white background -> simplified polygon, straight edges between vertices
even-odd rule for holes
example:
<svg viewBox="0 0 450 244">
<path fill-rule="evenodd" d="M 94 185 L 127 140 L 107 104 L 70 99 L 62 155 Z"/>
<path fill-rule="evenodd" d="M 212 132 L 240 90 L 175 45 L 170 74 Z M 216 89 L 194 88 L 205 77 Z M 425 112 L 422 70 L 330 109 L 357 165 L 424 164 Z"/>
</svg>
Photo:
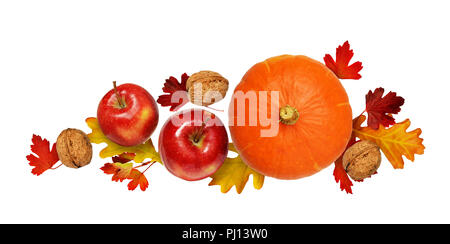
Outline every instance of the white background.
<svg viewBox="0 0 450 244">
<path fill-rule="evenodd" d="M 413 223 L 450 222 L 449 206 L 450 166 L 448 156 L 448 104 L 450 42 L 448 25 L 450 21 L 448 1 L 378 1 L 370 3 L 361 1 L 276 1 L 167 1 L 1 1 L 0 6 L 0 85 L 1 96 L 0 145 L 0 222 L 5 223 Z M 115 183 L 99 169 L 108 160 L 98 158 L 98 152 L 104 146 L 94 145 L 94 158 L 90 165 L 78 170 L 63 167 L 36 177 L 24 157 L 29 154 L 32 134 L 38 134 L 54 142 L 61 130 L 71 127 L 90 132 L 84 121 L 87 117 L 96 116 L 98 102 L 111 87 L 113 80 L 136 83 L 146 88 L 157 99 L 165 78 L 207 69 L 219 72 L 230 80 L 231 90 L 252 65 L 269 57 L 282 54 L 303 54 L 321 61 L 326 52 L 334 55 L 335 48 L 348 39 L 355 52 L 355 60 L 363 61 L 362 80 L 344 80 L 355 115 L 363 111 L 366 91 L 382 86 L 388 91 L 395 91 L 407 100 L 396 120 L 412 119 L 411 129 L 419 127 L 423 130 L 425 154 L 417 157 L 414 163 L 407 161 L 404 170 L 394 170 L 385 158 L 377 176 L 353 186 L 354 196 L 341 192 L 332 175 L 334 165 L 313 176 L 295 181 L 283 181 L 267 178 L 263 188 L 257 191 L 249 183 L 240 196 L 233 189 L 227 194 L 221 194 L 218 186 L 208 187 L 209 179 L 196 182 L 187 182 L 172 176 L 162 165 L 154 165 L 147 174 L 150 185 L 147 191 L 128 191 L 125 183 Z M 160 127 L 170 114 L 168 108 L 160 108 L 160 123 L 152 138 L 156 143 Z M 230 91 L 225 100 L 212 107 L 226 109 L 230 98 Z M 226 122 L 226 113 L 216 113 Z"/>
</svg>

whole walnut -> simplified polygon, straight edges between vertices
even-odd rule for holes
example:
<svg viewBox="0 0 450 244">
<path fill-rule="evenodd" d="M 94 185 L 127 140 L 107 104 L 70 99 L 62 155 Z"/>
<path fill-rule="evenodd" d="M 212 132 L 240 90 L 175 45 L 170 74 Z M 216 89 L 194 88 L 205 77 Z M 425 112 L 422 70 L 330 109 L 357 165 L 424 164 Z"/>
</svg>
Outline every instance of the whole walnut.
<svg viewBox="0 0 450 244">
<path fill-rule="evenodd" d="M 189 100 L 193 103 L 197 105 L 203 106 L 207 106 L 219 101 L 224 98 L 228 89 L 228 80 L 223 77 L 219 73 L 211 71 L 201 71 L 191 75 L 188 79 L 186 85 L 189 96 Z"/>
<path fill-rule="evenodd" d="M 343 166 L 349 176 L 354 180 L 359 181 L 369 177 L 375 173 L 378 169 L 380 165 L 381 161 L 381 156 L 380 149 L 376 143 L 367 140 L 363 140 L 354 144 L 346 150 L 343 156 Z"/>
<path fill-rule="evenodd" d="M 82 131 L 77 129 L 73 129 L 69 128 L 62 131 L 58 137 L 56 144 L 56 148 L 60 161 L 66 166 L 72 168 L 79 168 L 89 164 L 92 158 L 92 146 L 89 139 L 86 134 Z"/>
</svg>

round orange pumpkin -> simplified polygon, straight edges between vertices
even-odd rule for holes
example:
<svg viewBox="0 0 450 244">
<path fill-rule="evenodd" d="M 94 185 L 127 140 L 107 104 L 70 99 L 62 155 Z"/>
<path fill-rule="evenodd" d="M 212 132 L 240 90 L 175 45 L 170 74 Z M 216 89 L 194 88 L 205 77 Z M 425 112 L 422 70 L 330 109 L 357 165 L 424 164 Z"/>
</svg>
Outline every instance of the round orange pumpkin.
<svg viewBox="0 0 450 244">
<path fill-rule="evenodd" d="M 328 166 L 338 158 L 344 150 L 351 135 L 352 127 L 352 112 L 346 92 L 339 80 L 331 70 L 321 63 L 305 56 L 282 55 L 270 58 L 253 66 L 244 76 L 236 88 L 229 109 L 230 131 L 233 142 L 243 161 L 255 170 L 264 175 L 281 179 L 296 179 L 314 174 Z M 274 136 L 261 136 L 261 130 L 267 130 L 271 125 L 267 125 L 267 121 L 263 123 L 259 113 L 262 109 L 267 110 L 267 119 L 277 115 L 278 131 Z M 250 102 L 252 96 L 248 95 L 241 108 L 245 107 L 245 111 L 238 111 L 237 94 L 251 94 L 258 99 L 257 104 Z M 259 102 L 262 97 L 260 91 L 267 91 L 267 106 Z M 271 91 L 278 92 L 278 100 L 272 101 Z M 255 123 L 250 117 L 258 113 L 258 118 Z M 241 123 L 245 114 L 245 124 Z"/>
</svg>

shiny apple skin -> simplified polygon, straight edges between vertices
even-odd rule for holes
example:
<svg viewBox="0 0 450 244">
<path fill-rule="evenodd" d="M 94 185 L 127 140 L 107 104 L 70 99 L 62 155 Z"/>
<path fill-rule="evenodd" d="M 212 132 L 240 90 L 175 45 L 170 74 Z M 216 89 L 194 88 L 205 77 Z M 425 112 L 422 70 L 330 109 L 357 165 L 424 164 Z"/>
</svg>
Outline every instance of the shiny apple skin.
<svg viewBox="0 0 450 244">
<path fill-rule="evenodd" d="M 110 90 L 101 100 L 97 112 L 97 118 L 102 132 L 112 141 L 123 146 L 133 146 L 141 144 L 148 140 L 156 128 L 159 120 L 159 113 L 157 105 L 150 93 L 138 85 L 128 83 L 117 86 L 117 91 L 120 97 L 124 98 L 126 106 L 125 108 L 120 108 L 114 89 Z"/>
<path fill-rule="evenodd" d="M 223 163 L 227 156 L 228 150 L 228 136 L 225 127 L 218 117 L 207 111 L 199 109 L 191 109 L 182 111 L 172 116 L 166 122 L 163 126 L 159 138 L 159 149 L 161 158 L 166 168 L 174 175 L 185 180 L 192 181 L 203 179 L 215 173 Z M 196 134 L 200 140 L 195 142 Z M 174 119 L 177 120 L 178 124 L 174 123 Z"/>
</svg>

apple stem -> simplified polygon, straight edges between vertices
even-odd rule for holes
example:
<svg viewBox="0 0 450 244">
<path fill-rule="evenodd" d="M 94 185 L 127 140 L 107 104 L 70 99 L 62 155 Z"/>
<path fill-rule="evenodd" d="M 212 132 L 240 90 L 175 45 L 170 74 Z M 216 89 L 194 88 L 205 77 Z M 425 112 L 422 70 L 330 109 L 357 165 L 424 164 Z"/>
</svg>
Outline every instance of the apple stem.
<svg viewBox="0 0 450 244">
<path fill-rule="evenodd" d="M 193 139 L 194 142 L 197 143 L 200 141 L 201 137 L 203 134 L 204 129 L 206 125 L 206 123 L 204 122 L 202 122 L 202 126 L 199 131 L 196 132 Z"/>
<path fill-rule="evenodd" d="M 113 81 L 113 85 L 115 94 L 120 107 L 123 108 L 125 108 L 125 105 L 122 99 L 119 95 L 116 84 L 116 81 Z"/>
</svg>

